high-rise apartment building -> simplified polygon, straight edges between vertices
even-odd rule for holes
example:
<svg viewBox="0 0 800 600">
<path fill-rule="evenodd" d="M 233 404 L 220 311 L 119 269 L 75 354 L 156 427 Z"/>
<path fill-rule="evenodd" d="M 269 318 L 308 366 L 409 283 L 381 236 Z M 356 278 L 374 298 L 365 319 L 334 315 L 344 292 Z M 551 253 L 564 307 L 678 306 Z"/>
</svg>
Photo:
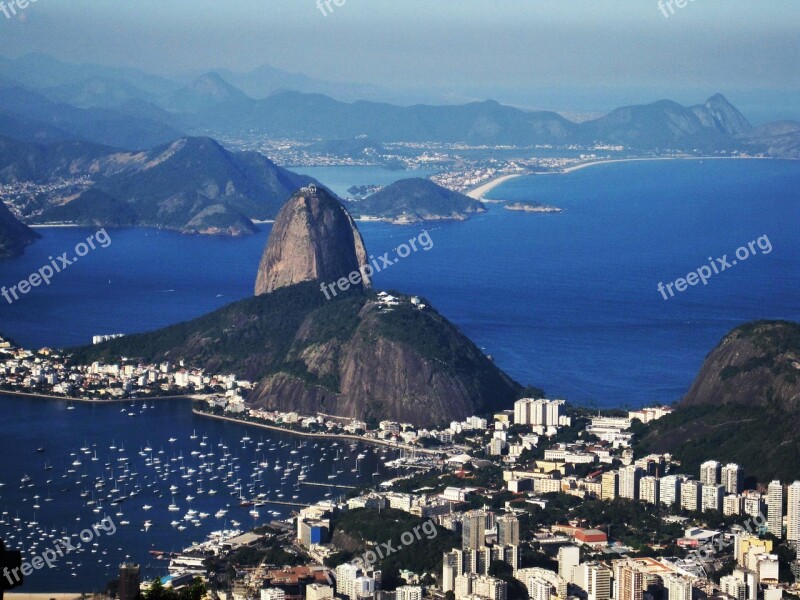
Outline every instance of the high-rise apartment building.
<svg viewBox="0 0 800 600">
<path fill-rule="evenodd" d="M 780 481 L 774 479 L 769 485 L 767 498 L 768 506 L 767 523 L 768 531 L 780 539 L 783 534 L 782 528 L 783 518 L 783 487 Z"/>
<path fill-rule="evenodd" d="M 462 523 L 462 550 L 476 550 L 485 546 L 486 514 L 483 510 L 474 510 L 464 513 Z"/>
<path fill-rule="evenodd" d="M 715 485 L 720 483 L 721 469 L 720 463 L 714 460 L 710 460 L 703 463 L 700 468 L 700 482 L 705 485 Z"/>
<path fill-rule="evenodd" d="M 796 544 L 800 543 L 800 481 L 796 481 L 788 487 L 787 494 L 787 526 L 786 537 L 788 541 Z"/>
<path fill-rule="evenodd" d="M 725 486 L 726 492 L 730 494 L 739 494 L 742 490 L 743 472 L 740 466 L 734 463 L 730 463 L 723 466 L 721 470 L 721 479 L 720 483 Z"/>
<path fill-rule="evenodd" d="M 659 499 L 659 480 L 653 476 L 647 476 L 641 478 L 639 485 L 639 499 L 650 504 L 657 504 Z"/>
<path fill-rule="evenodd" d="M 639 484 L 641 477 L 641 470 L 634 465 L 619 468 L 619 496 L 623 498 L 634 500 L 638 499 L 639 491 Z"/>
<path fill-rule="evenodd" d="M 700 510 L 702 496 L 701 493 L 702 485 L 700 482 L 693 480 L 684 480 L 680 486 L 680 502 L 681 508 L 691 511 L 696 511 Z"/>
</svg>

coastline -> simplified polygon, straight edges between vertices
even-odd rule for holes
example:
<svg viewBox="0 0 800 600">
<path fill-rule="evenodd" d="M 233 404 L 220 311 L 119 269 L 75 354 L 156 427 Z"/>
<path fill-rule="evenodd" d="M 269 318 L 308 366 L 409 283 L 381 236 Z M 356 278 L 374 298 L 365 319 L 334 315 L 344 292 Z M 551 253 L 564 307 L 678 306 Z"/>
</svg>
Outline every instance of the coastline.
<svg viewBox="0 0 800 600">
<path fill-rule="evenodd" d="M 304 432 L 292 430 L 273 425 L 242 420 L 221 415 L 215 415 L 192 408 L 192 412 L 196 415 L 226 421 L 238 424 L 256 427 L 303 437 L 327 439 L 337 439 L 348 440 L 373 444 L 403 450 L 407 450 L 436 456 L 442 452 L 434 450 L 393 443 L 381 440 L 359 436 L 352 434 L 333 434 Z"/>
<path fill-rule="evenodd" d="M 693 160 L 776 160 L 770 157 L 700 157 L 687 156 L 685 157 L 649 157 L 635 158 L 611 159 L 587 162 L 574 165 L 552 173 L 559 174 L 566 174 L 581 170 L 591 166 L 607 164 L 632 162 L 655 161 L 670 161 Z"/>
<path fill-rule="evenodd" d="M 318 433 L 297 431 L 282 427 L 263 423 L 258 423 L 220 415 L 216 415 L 192 408 L 192 413 L 196 415 L 230 422 L 240 425 L 251 426 L 303 437 L 327 439 L 340 439 L 367 443 L 436 456 L 443 452 L 433 449 L 428 449 L 350 434 L 338 434 Z M 185 395 L 177 396 L 161 396 L 144 399 L 140 398 L 111 399 L 107 400 L 68 397 L 31 393 L 0 390 L 0 396 L 4 395 L 38 400 L 70 402 L 80 402 L 86 404 L 121 404 L 131 402 L 163 400 L 179 400 L 198 401 L 204 399 Z"/>
<path fill-rule="evenodd" d="M 520 173 L 516 174 L 505 175 L 495 178 L 465 194 L 469 197 L 475 200 L 483 200 L 483 197 L 495 188 L 512 179 L 526 175 L 529 173 Z"/>
<path fill-rule="evenodd" d="M 103 399 L 82 398 L 50 395 L 45 394 L 13 391 L 4 390 L 0 389 L 0 396 L 5 395 L 32 399 L 47 400 L 53 400 L 69 402 L 78 402 L 90 404 L 118 404 L 132 402 L 143 402 L 159 400 L 189 400 L 193 401 L 202 399 L 185 395 L 173 396 L 156 396 L 145 398 L 125 398 Z"/>
</svg>

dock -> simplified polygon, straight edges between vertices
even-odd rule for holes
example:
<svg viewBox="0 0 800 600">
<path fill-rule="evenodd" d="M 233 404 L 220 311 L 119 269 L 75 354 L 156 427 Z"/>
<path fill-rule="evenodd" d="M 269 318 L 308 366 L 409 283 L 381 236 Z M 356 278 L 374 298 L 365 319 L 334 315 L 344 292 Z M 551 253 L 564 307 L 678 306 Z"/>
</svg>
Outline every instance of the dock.
<svg viewBox="0 0 800 600">
<path fill-rule="evenodd" d="M 319 487 L 334 488 L 342 489 L 355 490 L 359 489 L 358 487 L 341 484 L 324 483 L 304 481 L 298 482 L 302 485 L 307 485 Z"/>
<path fill-rule="evenodd" d="M 279 505 L 298 507 L 308 507 L 312 505 L 303 503 L 296 502 L 286 501 L 263 499 L 258 499 L 260 500 L 254 501 L 254 505 L 270 504 Z"/>
</svg>

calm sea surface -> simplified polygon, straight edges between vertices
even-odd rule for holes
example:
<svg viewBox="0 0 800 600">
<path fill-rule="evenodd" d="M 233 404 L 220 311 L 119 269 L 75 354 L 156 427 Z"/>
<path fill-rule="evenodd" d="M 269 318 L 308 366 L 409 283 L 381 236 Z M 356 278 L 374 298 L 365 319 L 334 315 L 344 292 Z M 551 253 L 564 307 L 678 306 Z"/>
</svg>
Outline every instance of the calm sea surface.
<svg viewBox="0 0 800 600">
<path fill-rule="evenodd" d="M 566 175 L 543 175 L 512 180 L 491 193 L 494 198 L 540 202 L 564 208 L 561 214 L 531 214 L 507 211 L 492 203 L 487 213 L 464 223 L 434 223 L 427 226 L 435 246 L 413 254 L 375 276 L 376 287 L 423 295 L 520 383 L 539 385 L 552 396 L 598 407 L 675 401 L 686 391 L 707 353 L 733 327 L 753 319 L 800 319 L 800 162 L 751 160 L 650 162 L 599 165 Z M 28 549 L 27 527 L 76 533 L 106 513 L 115 518 L 117 508 L 104 505 L 98 514 L 81 494 L 97 477 L 120 476 L 122 463 L 110 446 L 124 444 L 125 454 L 138 473 L 140 493 L 120 509 L 129 524 L 60 568 L 30 577 L 29 590 L 86 589 L 108 581 L 126 553 L 147 565 L 149 549 L 174 550 L 233 519 L 249 525 L 252 520 L 245 509 L 233 508 L 220 520 L 213 515 L 237 497 L 190 493 L 179 467 L 199 471 L 202 434 L 221 454 L 210 458 L 218 469 L 224 450 L 239 458 L 243 478 L 253 476 L 253 463 L 269 452 L 286 460 L 307 455 L 313 464 L 322 446 L 289 455 L 297 440 L 194 417 L 184 402 L 166 402 L 147 409 L 113 406 L 78 406 L 69 412 L 63 403 L 2 399 L 0 487 L 1 535 L 20 535 Z M 94 334 L 144 331 L 189 319 L 252 294 L 256 268 L 270 229 L 266 224 L 258 235 L 240 239 L 196 237 L 149 229 L 110 230 L 112 245 L 93 251 L 53 279 L 51 286 L 35 289 L 11 306 L 0 299 L 0 332 L 29 347 L 86 344 Z M 89 228 L 40 229 L 43 237 L 19 259 L 0 263 L 0 285 L 12 285 L 93 233 Z M 736 250 L 763 235 L 772 251 L 761 250 L 707 281 L 665 301 L 656 288 L 725 255 L 732 261 Z M 340 193 L 353 184 L 386 183 L 409 174 L 368 168 L 339 168 L 308 171 Z M 359 223 L 370 253 L 379 256 L 420 233 L 422 227 Z M 189 507 L 187 495 L 209 516 L 179 532 L 170 522 L 182 520 Z M 314 500 L 329 491 L 302 486 L 299 492 L 286 488 L 284 499 Z M 151 458 L 159 456 L 179 470 L 156 482 Z M 328 458 L 309 479 L 326 481 L 337 449 L 324 444 Z M 262 475 L 265 488 L 277 495 L 283 472 L 268 468 Z M 167 511 L 174 479 L 180 511 Z M 19 489 L 23 475 L 29 474 L 35 487 Z M 350 463 L 340 477 L 355 476 Z M 247 431 L 252 441 L 240 441 Z"/>
</svg>

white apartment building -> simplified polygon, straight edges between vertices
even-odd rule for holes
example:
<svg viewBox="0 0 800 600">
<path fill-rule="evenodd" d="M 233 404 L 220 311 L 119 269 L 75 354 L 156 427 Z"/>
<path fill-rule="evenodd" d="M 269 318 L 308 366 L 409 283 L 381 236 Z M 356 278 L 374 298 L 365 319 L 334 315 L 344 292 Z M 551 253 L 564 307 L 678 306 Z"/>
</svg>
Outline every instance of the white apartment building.
<svg viewBox="0 0 800 600">
<path fill-rule="evenodd" d="M 774 535 L 779 539 L 783 537 L 782 525 L 783 519 L 783 487 L 780 481 L 774 480 L 768 485 L 768 495 L 767 499 L 768 505 L 768 512 L 767 516 L 768 526 L 768 531 Z"/>
<path fill-rule="evenodd" d="M 703 463 L 700 468 L 700 482 L 704 485 L 715 485 L 720 483 L 721 466 L 719 462 L 712 460 L 710 460 Z"/>
<path fill-rule="evenodd" d="M 653 476 L 647 476 L 641 478 L 639 485 L 639 499 L 650 504 L 657 504 L 659 500 L 659 480 Z"/>
<path fill-rule="evenodd" d="M 796 481 L 788 487 L 787 500 L 787 528 L 786 537 L 789 542 L 800 542 L 800 481 Z"/>
<path fill-rule="evenodd" d="M 717 484 L 702 484 L 701 510 L 704 512 L 708 510 L 721 511 L 725 490 L 724 486 Z"/>
</svg>

